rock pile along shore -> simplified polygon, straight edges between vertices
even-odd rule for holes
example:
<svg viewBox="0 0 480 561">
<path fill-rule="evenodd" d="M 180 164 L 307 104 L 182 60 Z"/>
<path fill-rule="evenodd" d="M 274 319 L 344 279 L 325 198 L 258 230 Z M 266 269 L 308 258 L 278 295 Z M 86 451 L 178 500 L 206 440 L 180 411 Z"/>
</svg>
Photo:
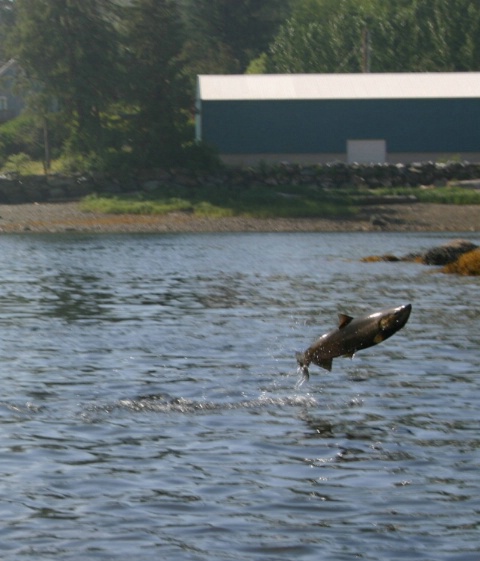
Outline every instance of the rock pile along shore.
<svg viewBox="0 0 480 561">
<path fill-rule="evenodd" d="M 100 173 L 68 176 L 56 174 L 51 175 L 21 176 L 10 175 L 0 177 L 0 204 L 18 204 L 32 202 L 54 202 L 78 199 L 92 193 L 104 193 L 117 194 L 133 192 L 150 192 L 163 187 L 174 188 L 195 188 L 205 186 L 217 186 L 233 189 L 262 185 L 279 186 L 307 185 L 327 189 L 338 189 L 356 187 L 372 188 L 403 186 L 440 186 L 461 182 L 465 188 L 480 188 L 480 164 L 461 162 L 450 162 L 443 164 L 434 163 L 369 165 L 348 165 L 341 163 L 305 166 L 287 163 L 274 166 L 260 166 L 253 168 L 223 168 L 215 172 L 192 171 L 187 169 L 153 170 L 126 177 L 115 177 Z"/>
</svg>

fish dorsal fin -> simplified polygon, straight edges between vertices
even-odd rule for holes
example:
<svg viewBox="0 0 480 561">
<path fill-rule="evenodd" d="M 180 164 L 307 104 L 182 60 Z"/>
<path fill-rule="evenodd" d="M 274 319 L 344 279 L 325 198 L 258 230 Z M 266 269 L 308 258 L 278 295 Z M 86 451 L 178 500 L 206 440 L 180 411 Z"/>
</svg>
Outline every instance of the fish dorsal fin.
<svg viewBox="0 0 480 561">
<path fill-rule="evenodd" d="M 338 314 L 339 322 L 339 329 L 341 329 L 347 326 L 354 318 L 345 314 Z"/>
</svg>

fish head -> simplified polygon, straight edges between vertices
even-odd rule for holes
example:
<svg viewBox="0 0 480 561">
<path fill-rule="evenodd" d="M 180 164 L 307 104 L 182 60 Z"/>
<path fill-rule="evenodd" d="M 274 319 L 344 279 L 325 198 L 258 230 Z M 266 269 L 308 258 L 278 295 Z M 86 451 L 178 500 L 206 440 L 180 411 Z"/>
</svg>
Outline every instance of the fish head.
<svg viewBox="0 0 480 561">
<path fill-rule="evenodd" d="M 379 318 L 379 326 L 382 338 L 384 340 L 391 336 L 403 327 L 408 322 L 412 307 L 410 303 L 399 307 L 388 310 L 382 313 Z"/>
</svg>

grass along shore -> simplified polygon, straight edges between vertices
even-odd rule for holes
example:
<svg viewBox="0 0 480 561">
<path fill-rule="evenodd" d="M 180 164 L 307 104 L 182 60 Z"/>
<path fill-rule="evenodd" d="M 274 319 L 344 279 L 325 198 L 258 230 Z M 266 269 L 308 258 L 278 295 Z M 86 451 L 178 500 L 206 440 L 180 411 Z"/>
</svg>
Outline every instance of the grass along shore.
<svg viewBox="0 0 480 561">
<path fill-rule="evenodd" d="M 82 202 L 82 209 L 88 212 L 114 214 L 165 215 L 174 212 L 190 213 L 198 217 L 217 218 L 239 217 L 250 218 L 354 218 L 363 207 L 377 203 L 414 202 L 455 205 L 480 205 L 480 190 L 451 186 L 432 188 L 409 187 L 403 188 L 357 189 L 325 189 L 309 186 L 275 187 L 264 185 L 246 188 L 208 187 L 191 189 L 163 187 L 147 193 L 141 192 L 119 195 L 89 195 Z"/>
<path fill-rule="evenodd" d="M 480 232 L 480 205 L 437 204 L 431 203 L 373 204 L 354 206 L 350 214 L 318 217 L 269 217 L 201 215 L 191 211 L 177 210 L 162 214 L 154 213 L 141 214 L 135 213 L 110 213 L 87 209 L 84 201 L 51 203 L 33 203 L 13 205 L 0 205 L 0 233 L 51 233 L 74 232 L 97 233 L 129 233 L 232 232 L 421 232 Z"/>
</svg>

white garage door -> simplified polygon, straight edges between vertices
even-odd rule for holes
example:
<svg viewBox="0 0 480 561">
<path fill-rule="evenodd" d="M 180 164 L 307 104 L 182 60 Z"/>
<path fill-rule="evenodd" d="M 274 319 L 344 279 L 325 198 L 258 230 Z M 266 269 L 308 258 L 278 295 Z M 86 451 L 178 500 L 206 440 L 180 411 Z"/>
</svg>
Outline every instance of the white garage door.
<svg viewBox="0 0 480 561">
<path fill-rule="evenodd" d="M 362 139 L 360 140 L 347 140 L 347 160 L 349 164 L 353 163 L 374 164 L 386 162 L 386 140 L 368 140 Z"/>
</svg>

